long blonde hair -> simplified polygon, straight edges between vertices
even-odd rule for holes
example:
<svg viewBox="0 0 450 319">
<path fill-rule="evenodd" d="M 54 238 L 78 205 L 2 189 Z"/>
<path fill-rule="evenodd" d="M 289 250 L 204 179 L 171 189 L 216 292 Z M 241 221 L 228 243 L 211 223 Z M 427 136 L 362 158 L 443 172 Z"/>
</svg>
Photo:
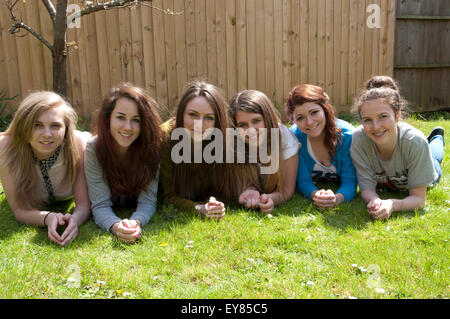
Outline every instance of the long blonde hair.
<svg viewBox="0 0 450 319">
<path fill-rule="evenodd" d="M 62 145 L 62 149 L 64 156 L 65 172 L 64 183 L 68 186 L 74 183 L 77 173 L 79 161 L 79 153 L 74 138 L 73 132 L 76 126 L 77 115 L 73 108 L 62 97 L 55 93 L 50 91 L 39 91 L 30 94 L 21 102 L 9 126 L 5 132 L 0 134 L 10 137 L 8 143 L 5 149 L 5 161 L 4 165 L 7 167 L 15 182 L 15 196 L 18 204 L 24 208 L 34 208 L 41 207 L 45 202 L 41 194 L 39 177 L 35 166 L 35 162 L 32 149 L 29 143 L 34 125 L 39 116 L 44 112 L 52 108 L 59 107 L 63 108 L 64 112 L 64 121 L 66 128 L 64 139 Z"/>
</svg>

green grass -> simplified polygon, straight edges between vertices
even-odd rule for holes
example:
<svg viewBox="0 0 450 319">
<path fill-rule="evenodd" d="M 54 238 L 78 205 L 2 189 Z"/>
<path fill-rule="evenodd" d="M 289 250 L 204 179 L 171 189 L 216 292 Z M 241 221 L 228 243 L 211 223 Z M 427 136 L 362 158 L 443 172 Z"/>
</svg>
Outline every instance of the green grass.
<svg viewBox="0 0 450 319">
<path fill-rule="evenodd" d="M 450 189 L 448 157 L 450 153 L 447 149 L 443 164 L 444 175 L 436 187 L 428 191 L 427 206 L 421 211 L 396 213 L 387 221 L 371 221 L 359 196 L 351 202 L 329 211 L 315 210 L 310 201 L 297 194 L 288 202 L 276 208 L 271 219 L 258 212 L 244 210 L 234 205 L 220 222 L 207 221 L 189 213 L 178 212 L 171 207 L 160 207 L 146 228 L 140 242 L 134 245 L 123 245 L 109 234 L 100 230 L 91 219 L 81 227 L 79 237 L 65 249 L 49 243 L 45 229 L 17 224 L 4 196 L 0 194 L 0 298 L 339 298 L 449 298 L 449 251 L 448 247 L 450 202 L 448 194 Z M 435 126 L 441 125 L 450 133 L 450 122 L 444 113 L 427 122 L 415 117 L 407 121 L 427 133 Z M 377 280 L 384 293 L 375 292 L 372 278 Z M 73 208 L 73 203 L 64 203 L 60 209 L 69 210 Z M 125 217 L 131 210 L 124 209 L 119 214 Z M 383 194 L 384 198 L 400 194 Z M 368 270 L 377 267 L 380 273 Z"/>
</svg>

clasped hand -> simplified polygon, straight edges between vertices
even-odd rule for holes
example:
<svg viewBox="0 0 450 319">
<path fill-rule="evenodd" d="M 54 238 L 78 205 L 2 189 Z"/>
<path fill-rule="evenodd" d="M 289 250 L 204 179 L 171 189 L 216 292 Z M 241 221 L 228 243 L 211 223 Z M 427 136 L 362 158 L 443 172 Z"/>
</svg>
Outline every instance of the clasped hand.
<svg viewBox="0 0 450 319">
<path fill-rule="evenodd" d="M 119 222 L 114 224 L 111 229 L 112 233 L 120 240 L 125 243 L 131 244 L 137 241 L 141 234 L 142 230 L 141 226 L 139 221 L 133 220 L 124 219 Z"/>
<path fill-rule="evenodd" d="M 78 224 L 75 217 L 68 213 L 64 214 L 60 213 L 50 212 L 47 218 L 46 222 L 48 230 L 48 238 L 53 242 L 62 246 L 65 246 L 71 242 L 77 237 L 78 233 Z M 58 226 L 63 226 L 66 225 L 64 232 L 60 235 L 57 230 Z"/>
<path fill-rule="evenodd" d="M 386 219 L 390 217 L 393 211 L 393 204 L 392 200 L 381 200 L 380 198 L 376 198 L 372 200 L 367 204 L 367 206 L 368 212 L 371 217 L 378 220 Z"/>
<path fill-rule="evenodd" d="M 239 203 L 243 204 L 246 208 L 255 209 L 259 208 L 263 213 L 270 213 L 274 208 L 274 203 L 272 198 L 266 194 L 260 194 L 259 191 L 252 189 L 247 189 L 240 195 L 239 199 Z"/>
</svg>

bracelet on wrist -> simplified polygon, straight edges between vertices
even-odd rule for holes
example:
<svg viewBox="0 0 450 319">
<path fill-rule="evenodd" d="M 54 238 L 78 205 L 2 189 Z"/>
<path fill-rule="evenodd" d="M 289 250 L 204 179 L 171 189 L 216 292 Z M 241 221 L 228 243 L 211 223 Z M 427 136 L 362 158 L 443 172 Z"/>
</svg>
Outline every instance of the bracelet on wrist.
<svg viewBox="0 0 450 319">
<path fill-rule="evenodd" d="M 47 213 L 44 218 L 43 220 L 44 226 L 48 227 L 47 223 L 46 225 L 46 220 L 48 216 L 52 213 L 54 212 L 47 212 Z"/>
</svg>

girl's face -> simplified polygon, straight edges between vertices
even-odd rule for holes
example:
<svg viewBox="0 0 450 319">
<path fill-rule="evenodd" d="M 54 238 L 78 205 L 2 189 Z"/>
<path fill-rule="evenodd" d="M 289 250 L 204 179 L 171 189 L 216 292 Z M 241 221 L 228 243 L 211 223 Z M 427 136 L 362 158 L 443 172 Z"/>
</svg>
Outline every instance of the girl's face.
<svg viewBox="0 0 450 319">
<path fill-rule="evenodd" d="M 110 121 L 110 131 L 112 136 L 119 146 L 119 151 L 121 154 L 125 154 L 131 145 L 140 135 L 140 116 L 136 104 L 133 100 L 126 98 L 119 98 L 116 102 L 115 108 L 111 114 Z"/>
<path fill-rule="evenodd" d="M 203 134 L 207 129 L 212 129 L 215 127 L 215 123 L 216 117 L 213 109 L 210 105 L 208 101 L 204 97 L 200 96 L 201 97 L 196 97 L 187 103 L 183 116 L 183 125 L 188 131 L 193 139 L 199 137 L 199 140 L 202 140 Z"/>
<path fill-rule="evenodd" d="M 259 128 L 265 128 L 264 118 L 261 114 L 241 111 L 236 112 L 236 119 L 237 127 L 243 129 L 245 136 L 245 140 L 247 143 L 251 140 L 255 140 L 258 146 L 260 142 L 259 139 Z M 249 137 L 254 136 L 252 135 L 256 135 L 256 139 L 250 139 Z"/>
<path fill-rule="evenodd" d="M 326 118 L 325 113 L 321 106 L 313 102 L 309 102 L 296 106 L 293 112 L 294 120 L 298 127 L 302 132 L 310 137 L 316 138 L 322 136 L 326 123 Z"/>
<path fill-rule="evenodd" d="M 397 135 L 396 125 L 400 117 L 400 114 L 395 114 L 391 106 L 383 99 L 378 99 L 365 102 L 360 109 L 360 114 L 364 130 L 368 137 L 373 140 L 376 145 L 380 147 L 392 145 L 392 143 L 396 143 Z"/>
<path fill-rule="evenodd" d="M 53 107 L 48 110 L 41 113 L 38 117 L 33 125 L 31 136 L 29 142 L 35 155 L 39 159 L 47 159 L 53 155 L 57 147 L 63 143 L 66 127 L 64 119 L 64 111 L 63 107 Z"/>
</svg>

